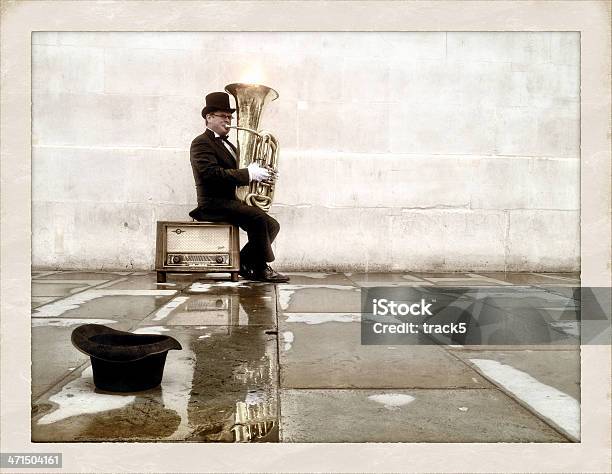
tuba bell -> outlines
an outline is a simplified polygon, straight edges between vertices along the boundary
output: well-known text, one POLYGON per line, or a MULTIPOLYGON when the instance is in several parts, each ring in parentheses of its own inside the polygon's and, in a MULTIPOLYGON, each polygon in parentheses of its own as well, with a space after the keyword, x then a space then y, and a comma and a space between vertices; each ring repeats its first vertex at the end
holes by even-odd
MULTIPOLYGON (((236 103, 237 115, 237 126, 231 126, 237 130, 237 136, 239 161, 238 168, 244 168, 254 162, 265 168, 272 169, 276 174, 277 170, 278 141, 270 132, 258 129, 264 106, 271 101, 277 99, 279 95, 274 89, 263 85, 240 83, 234 83, 226 86, 225 91, 233 95, 236 103)), ((274 192, 274 183, 257 182, 253 181, 246 186, 241 186, 236 189, 236 195, 237 199, 249 205, 258 207, 268 213, 271 206, 274 192)))

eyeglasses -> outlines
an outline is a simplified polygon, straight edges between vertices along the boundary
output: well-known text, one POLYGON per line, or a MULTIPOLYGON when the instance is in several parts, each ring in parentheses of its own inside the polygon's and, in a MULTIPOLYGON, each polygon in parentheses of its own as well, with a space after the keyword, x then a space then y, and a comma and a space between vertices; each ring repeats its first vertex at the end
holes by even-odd
POLYGON ((232 121, 234 117, 230 114, 211 114, 211 115, 225 119, 232 121))

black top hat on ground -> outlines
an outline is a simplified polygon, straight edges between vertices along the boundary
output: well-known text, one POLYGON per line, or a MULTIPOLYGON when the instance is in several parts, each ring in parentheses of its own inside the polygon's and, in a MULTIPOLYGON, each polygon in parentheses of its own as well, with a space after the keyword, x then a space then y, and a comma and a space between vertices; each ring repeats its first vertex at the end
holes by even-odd
POLYGON ((234 113, 236 109, 230 107, 229 95, 224 92, 214 92, 209 94, 205 98, 206 102, 206 106, 202 110, 202 117, 205 117, 206 114, 212 113, 218 111, 222 111, 230 113, 234 113))
POLYGON ((72 344, 80 351, 90 356, 93 370, 94 383, 98 389, 108 391, 125 392, 140 391, 155 387, 161 383, 167 352, 174 349, 181 350, 181 345, 177 340, 169 336, 153 334, 134 334, 113 329, 103 325, 93 324, 87 324, 78 327, 72 332, 71 339, 72 344))

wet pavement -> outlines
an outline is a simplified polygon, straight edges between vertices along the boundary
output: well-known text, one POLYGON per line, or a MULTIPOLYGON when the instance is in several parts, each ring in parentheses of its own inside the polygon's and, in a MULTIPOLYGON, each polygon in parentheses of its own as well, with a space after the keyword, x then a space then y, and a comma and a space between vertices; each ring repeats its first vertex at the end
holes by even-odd
POLYGON ((580 440, 580 352, 575 340, 579 305, 573 288, 580 285, 578 274, 506 273, 291 273, 291 283, 277 285, 251 282, 207 279, 202 274, 170 275, 166 284, 157 284, 154 272, 39 271, 32 271, 32 440, 40 442, 105 441, 267 442, 571 442, 580 440), (363 345, 361 341, 361 290, 379 286, 449 291, 462 288, 456 298, 461 309, 477 300, 488 309, 486 315, 504 323, 498 327, 520 336, 520 344, 497 344, 500 331, 490 334, 483 330, 489 344, 469 344, 432 337, 423 345, 422 335, 406 336, 404 343, 363 345), (103 324, 127 332, 170 335, 178 340, 184 349, 168 352, 162 384, 152 390, 118 394, 95 389, 89 358, 71 345, 70 336, 75 327, 89 323, 103 324), (527 338, 538 322, 559 336, 544 342, 527 338))

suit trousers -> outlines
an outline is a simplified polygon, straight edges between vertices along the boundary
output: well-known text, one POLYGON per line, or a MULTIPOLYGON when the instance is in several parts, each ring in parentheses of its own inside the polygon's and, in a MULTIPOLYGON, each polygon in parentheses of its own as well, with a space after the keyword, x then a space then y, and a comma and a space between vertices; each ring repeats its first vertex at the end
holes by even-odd
POLYGON ((247 232, 248 241, 243 247, 240 253, 241 263, 254 268, 263 268, 267 263, 275 260, 271 245, 280 230, 280 225, 275 219, 259 208, 247 205, 237 200, 211 199, 188 214, 197 221, 210 221, 214 222, 225 221, 238 226, 247 232))

